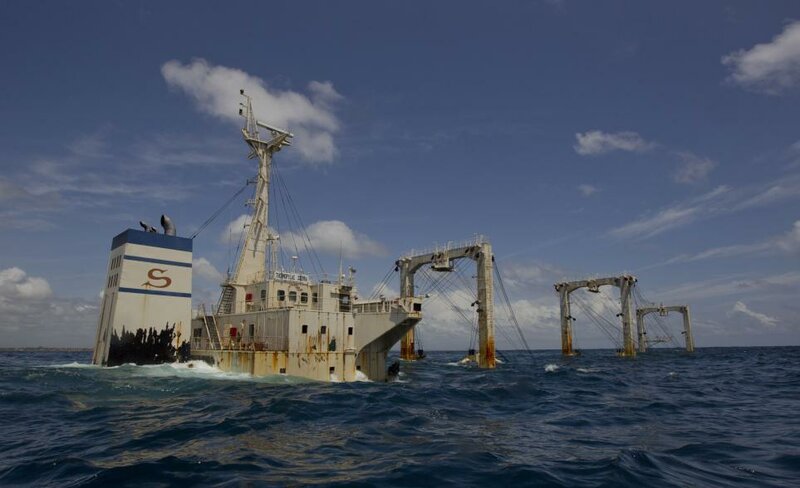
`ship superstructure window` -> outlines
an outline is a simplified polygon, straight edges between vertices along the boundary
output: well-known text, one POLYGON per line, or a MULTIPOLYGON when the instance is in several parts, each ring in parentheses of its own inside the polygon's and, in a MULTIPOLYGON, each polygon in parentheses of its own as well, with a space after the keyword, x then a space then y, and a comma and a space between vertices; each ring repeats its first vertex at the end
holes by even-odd
POLYGON ((305 304, 306 303, 308 302, 308 293, 304 292, 303 291, 300 295, 300 302, 305 304))
POLYGON ((301 328, 302 334, 307 334, 308 330, 308 325, 304 325, 306 324, 302 325, 302 330, 301 328))
POLYGON ((267 292, 265 288, 264 290, 261 290, 260 295, 261 301, 266 300, 266 296, 267 292))
POLYGON ((312 303, 317 303, 318 301, 318 294, 317 292, 313 292, 312 295, 312 303))
POLYGON ((353 335, 353 327, 348 327, 348 335, 351 336, 353 335))
POLYGON ((289 294, 289 301, 292 302, 296 302, 297 300, 297 292, 295 291, 290 291, 289 294))
POLYGON ((320 332, 322 334, 326 334, 327 330, 327 327, 323 325, 322 327, 321 325, 320 332))
POLYGON ((277 293, 277 297, 278 301, 285 301, 285 291, 283 290, 278 290, 277 293))

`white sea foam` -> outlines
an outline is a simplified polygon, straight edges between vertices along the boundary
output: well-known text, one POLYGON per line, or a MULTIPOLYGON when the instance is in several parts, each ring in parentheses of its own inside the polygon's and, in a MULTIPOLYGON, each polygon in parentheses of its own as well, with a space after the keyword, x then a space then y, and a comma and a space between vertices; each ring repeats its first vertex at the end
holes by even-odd
POLYGON ((545 371, 550 373, 555 372, 559 369, 559 366, 555 364, 551 363, 546 365, 545 365, 544 369, 545 371))
POLYGON ((596 369, 584 368, 576 368, 576 372, 577 371, 581 373, 590 373, 597 372, 597 370, 596 369))
MULTIPOLYGON (((84 363, 72 362, 72 363, 49 365, 45 367, 54 368, 68 368, 89 369, 98 369, 102 367, 94 364, 88 363, 84 363)), ((111 368, 118 368, 118 366, 115 366, 111 368)))
POLYGON ((217 380, 250 381, 272 383, 297 383, 311 381, 306 379, 284 375, 274 375, 262 377, 255 377, 247 373, 240 373, 226 372, 201 360, 192 360, 184 363, 169 363, 146 365, 137 365, 133 363, 128 363, 116 366, 104 367, 92 364, 74 362, 66 364, 47 366, 53 368, 63 368, 92 369, 100 371, 117 370, 116 374, 128 374, 135 377, 146 377, 167 378, 172 377, 217 380))
POLYGON ((355 376, 355 381, 362 382, 370 382, 373 381, 369 379, 368 376, 361 371, 357 369, 355 376))

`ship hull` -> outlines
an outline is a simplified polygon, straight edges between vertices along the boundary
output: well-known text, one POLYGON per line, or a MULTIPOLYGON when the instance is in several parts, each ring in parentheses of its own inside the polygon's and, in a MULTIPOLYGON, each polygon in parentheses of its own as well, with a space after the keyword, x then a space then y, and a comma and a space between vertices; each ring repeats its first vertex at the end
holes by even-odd
POLYGON ((191 358, 204 360, 225 372, 250 374, 254 376, 287 375, 322 381, 346 382, 363 380, 386 381, 388 377, 386 361, 389 350, 412 328, 422 319, 420 311, 399 303, 385 302, 362 306, 357 313, 319 313, 293 309, 270 310, 241 314, 211 316, 194 319, 191 358), (237 328, 230 324, 241 324, 237 328))

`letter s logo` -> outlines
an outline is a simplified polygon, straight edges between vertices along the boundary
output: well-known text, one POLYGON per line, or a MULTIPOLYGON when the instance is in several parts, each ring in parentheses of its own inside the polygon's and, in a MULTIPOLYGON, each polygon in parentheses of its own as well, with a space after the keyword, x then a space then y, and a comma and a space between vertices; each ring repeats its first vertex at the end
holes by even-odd
POLYGON ((170 286, 172 282, 172 279, 166 276, 160 276, 167 272, 167 270, 153 268, 148 271, 148 281, 142 284, 142 286, 158 288, 165 288, 170 286), (150 281, 163 282, 163 284, 157 284, 150 281))

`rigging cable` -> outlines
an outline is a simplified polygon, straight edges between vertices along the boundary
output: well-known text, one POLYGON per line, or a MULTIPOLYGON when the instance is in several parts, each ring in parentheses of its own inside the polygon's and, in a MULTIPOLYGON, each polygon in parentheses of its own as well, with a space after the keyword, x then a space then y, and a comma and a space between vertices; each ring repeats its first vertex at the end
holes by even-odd
POLYGON ((251 183, 249 180, 235 193, 202 224, 190 237, 190 239, 194 239, 198 235, 206 228, 248 187, 251 183))
POLYGON ((286 195, 287 200, 289 204, 288 207, 291 211, 295 219, 299 226, 300 232, 303 238, 303 245, 312 263, 312 268, 316 269, 315 262, 319 267, 321 274, 325 273, 324 268, 320 259, 307 232, 304 222, 295 204, 292 196, 281 173, 275 171, 276 180, 279 186, 283 188, 283 191, 286 195))
POLYGON ((591 321, 595 323, 602 332, 607 335, 612 342, 619 348, 623 346, 612 330, 619 332, 619 327, 596 311, 592 308, 591 304, 587 303, 583 298, 576 294, 572 296, 572 297, 575 304, 589 317, 591 321))
POLYGON ((499 266, 495 258, 494 261, 494 266, 495 274, 498 279, 498 282, 500 286, 500 290, 510 318, 515 327, 524 346, 529 355, 532 355, 532 352, 523 333, 516 316, 505 288, 499 266))

